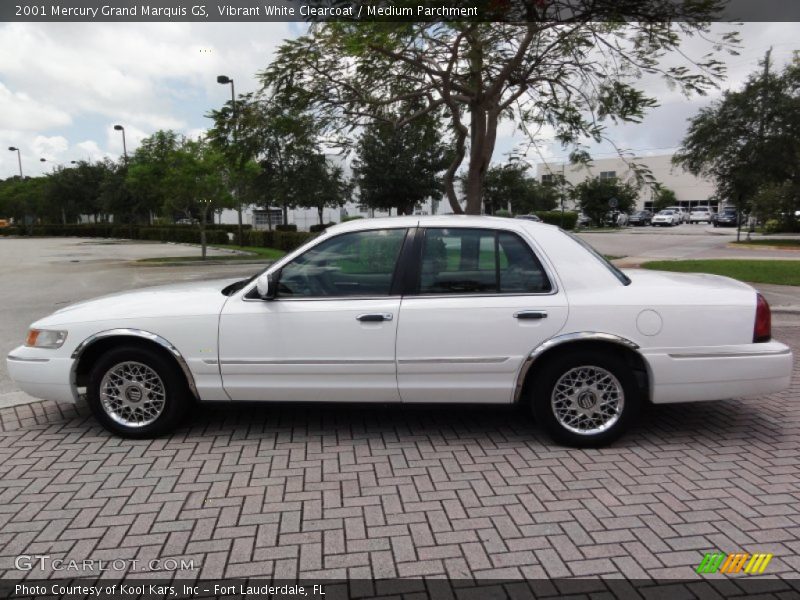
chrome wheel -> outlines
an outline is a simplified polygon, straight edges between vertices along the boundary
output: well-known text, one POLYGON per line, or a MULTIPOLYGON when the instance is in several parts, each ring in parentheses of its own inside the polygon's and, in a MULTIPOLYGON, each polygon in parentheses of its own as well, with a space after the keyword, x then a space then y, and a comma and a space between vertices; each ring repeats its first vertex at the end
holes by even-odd
POLYGON ((161 378, 155 370, 145 364, 131 361, 117 364, 110 368, 103 377, 100 384, 100 399, 103 410, 114 421, 127 427, 137 428, 146 426, 157 420, 164 410, 166 399, 166 390, 161 378))
POLYGON ((601 433, 612 427, 620 418, 624 405, 624 392, 621 383, 610 371, 596 366, 580 366, 568 370, 556 381, 551 397, 551 404, 554 415, 560 425, 569 431, 581 435, 592 435, 601 433))

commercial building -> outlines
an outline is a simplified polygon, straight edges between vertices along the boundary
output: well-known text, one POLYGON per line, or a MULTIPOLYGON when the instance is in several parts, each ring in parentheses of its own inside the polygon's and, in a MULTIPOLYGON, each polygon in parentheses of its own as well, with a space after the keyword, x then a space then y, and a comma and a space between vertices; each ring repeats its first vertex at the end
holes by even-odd
MULTIPOLYGON (((598 159, 588 166, 559 163, 542 163, 537 166, 537 179, 544 183, 556 181, 562 176, 571 185, 576 185, 587 179, 598 177, 602 179, 615 178, 621 181, 635 180, 631 166, 631 162, 649 169, 657 182, 675 192, 678 205, 688 209, 694 206, 710 206, 717 210, 719 202, 711 197, 716 193, 714 183, 710 180, 695 176, 679 167, 672 164, 672 155, 638 156, 627 161, 619 157, 598 159)), ((654 189, 650 186, 643 186, 640 190, 636 209, 652 209, 654 189)), ((574 209, 574 204, 571 200, 565 199, 565 208, 574 209)))

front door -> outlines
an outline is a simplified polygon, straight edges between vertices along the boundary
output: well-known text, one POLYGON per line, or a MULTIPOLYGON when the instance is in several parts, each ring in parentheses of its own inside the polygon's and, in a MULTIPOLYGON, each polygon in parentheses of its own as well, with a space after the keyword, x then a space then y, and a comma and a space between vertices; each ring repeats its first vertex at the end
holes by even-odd
POLYGON ((400 295, 391 295, 395 269, 407 231, 404 227, 344 233, 321 242, 282 267, 278 276, 277 298, 267 301, 252 297, 230 299, 220 317, 219 362, 225 391, 233 400, 399 402, 396 377, 395 345, 400 303, 400 295))
POLYGON ((513 399, 517 376, 525 359, 536 346, 555 335, 565 324, 568 312, 566 297, 543 267, 529 243, 516 232, 474 228, 431 228, 423 228, 419 282, 414 293, 404 297, 400 311, 397 342, 398 384, 403 402, 440 402, 509 403, 513 399))

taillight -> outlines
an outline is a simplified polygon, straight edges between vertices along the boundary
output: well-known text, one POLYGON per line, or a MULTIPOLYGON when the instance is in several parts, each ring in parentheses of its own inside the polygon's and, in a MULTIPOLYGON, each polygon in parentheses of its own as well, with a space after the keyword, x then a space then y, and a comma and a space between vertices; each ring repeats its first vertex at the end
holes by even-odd
POLYGON ((771 313, 769 305, 765 298, 761 294, 757 294, 757 301, 753 341, 754 343, 771 341, 771 313))

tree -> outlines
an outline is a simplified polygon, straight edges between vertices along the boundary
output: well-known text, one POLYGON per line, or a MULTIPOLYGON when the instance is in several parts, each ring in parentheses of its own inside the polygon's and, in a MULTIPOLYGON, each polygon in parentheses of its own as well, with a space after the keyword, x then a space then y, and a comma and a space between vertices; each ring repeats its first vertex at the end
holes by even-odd
MULTIPOLYGON (((722 99, 703 109, 691 120, 689 130, 672 161, 694 174, 712 178, 716 184, 716 196, 720 201, 733 203, 740 212, 745 211, 762 189, 782 185, 787 181, 797 189, 800 185, 800 64, 796 61, 779 74, 772 70, 770 51, 766 53, 759 72, 751 74, 741 91, 727 91, 722 99)), ((795 194, 795 207, 800 208, 795 194)))
POLYGON ((143 140, 129 161, 126 172, 126 182, 135 201, 138 211, 146 211, 148 215, 161 212, 168 201, 167 191, 163 183, 168 173, 170 160, 181 143, 178 134, 171 130, 160 130, 143 140))
POLYGON ((185 138, 180 140, 176 148, 167 155, 167 167, 163 183, 163 190, 167 199, 166 208, 182 212, 189 219, 197 218, 201 242, 201 255, 204 260, 207 254, 207 225, 215 210, 232 204, 228 183, 225 178, 225 158, 203 139, 191 140, 185 138))
POLYGON ((286 103, 309 101, 328 132, 344 135, 374 119, 393 118, 398 126, 442 110, 453 149, 443 182, 453 212, 479 214, 485 178, 494 152, 499 122, 512 120, 534 144, 539 130, 545 126, 554 127, 557 141, 574 148, 573 160, 588 161, 588 155, 580 149, 582 140, 604 140, 607 121, 638 122, 657 101, 637 87, 645 75, 659 75, 686 94, 703 93, 721 79, 725 67, 715 56, 737 40, 733 32, 717 37, 712 50, 698 61, 689 60, 679 46, 692 34, 708 38, 710 23, 726 3, 721 0, 678 2, 668 0, 548 0, 544 2, 491 3, 494 10, 523 11, 479 22, 334 22, 313 24, 308 34, 283 43, 271 64, 260 74, 264 88, 286 103), (454 183, 464 158, 467 162, 463 210, 454 183))
POLYGON ((483 197, 484 203, 484 210, 486 214, 496 214, 498 210, 506 210, 509 203, 514 214, 527 214, 537 211, 551 210, 556 207, 559 195, 558 189, 553 186, 541 184, 527 174, 529 166, 518 162, 510 162, 505 164, 492 167, 487 172, 483 197))
POLYGON ((206 116, 214 120, 214 125, 207 133, 207 139, 226 159, 229 169, 229 175, 232 188, 233 204, 238 214, 239 240, 243 240, 242 231, 242 213, 245 206, 252 203, 254 187, 254 175, 253 166, 262 149, 265 120, 264 102, 252 93, 237 96, 235 105, 229 101, 219 110, 213 110, 206 116))
POLYGON ((440 173, 448 167, 447 148, 441 141, 439 120, 432 115, 425 116, 399 127, 386 120, 374 120, 367 125, 357 142, 357 158, 354 162, 354 178, 358 185, 360 202, 374 209, 383 210, 396 209, 398 214, 412 214, 414 209, 428 197, 439 198, 442 192, 440 173))
POLYGON ((597 225, 603 227, 606 216, 610 210, 618 210, 622 212, 629 212, 635 207, 638 194, 638 190, 632 183, 619 181, 615 178, 610 179, 590 178, 576 185, 571 195, 582 211, 597 225), (616 198, 616 207, 612 208, 609 202, 616 198))
POLYGON ((659 184, 656 184, 653 188, 653 211, 656 212, 660 211, 670 206, 677 206, 677 198, 674 191, 659 184))
POLYGON ((320 153, 314 161, 309 161, 303 169, 298 185, 298 205, 305 208, 313 208, 317 210, 320 224, 323 224, 323 213, 325 207, 334 208, 343 206, 352 197, 352 184, 345 179, 342 167, 330 163, 325 155, 320 153))

